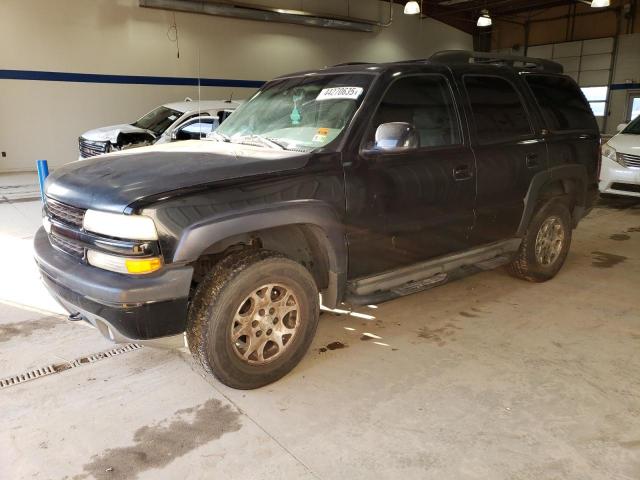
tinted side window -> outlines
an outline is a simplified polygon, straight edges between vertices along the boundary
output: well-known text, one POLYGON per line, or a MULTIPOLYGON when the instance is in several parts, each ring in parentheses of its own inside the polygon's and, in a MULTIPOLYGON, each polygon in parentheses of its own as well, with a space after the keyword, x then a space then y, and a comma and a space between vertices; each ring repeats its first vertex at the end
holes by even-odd
POLYGON ((459 125, 454 103, 448 83, 446 79, 437 75, 422 75, 402 78, 394 82, 386 92, 373 119, 373 128, 369 135, 367 145, 372 146, 376 128, 382 123, 397 122, 406 122, 412 124, 420 134, 420 147, 434 147, 461 144, 461 139, 459 125))
POLYGON ((475 122, 476 133, 480 142, 485 143, 493 142, 531 134, 532 130, 526 110, 518 93, 510 82, 500 77, 466 75, 463 80, 468 94, 475 122))
POLYGON ((577 85, 567 78, 541 75, 526 75, 525 78, 533 93, 542 111, 546 123, 549 129, 558 131, 565 130, 599 130, 590 107, 583 97, 577 85))

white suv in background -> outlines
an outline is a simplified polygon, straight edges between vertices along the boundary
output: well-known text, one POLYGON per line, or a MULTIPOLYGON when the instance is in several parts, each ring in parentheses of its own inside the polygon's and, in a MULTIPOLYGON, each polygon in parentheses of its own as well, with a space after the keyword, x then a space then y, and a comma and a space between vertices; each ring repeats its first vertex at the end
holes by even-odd
POLYGON ((225 101, 194 101, 186 99, 182 102, 168 103, 156 108, 131 124, 121 124, 97 128, 83 133, 79 138, 79 147, 80 159, 91 157, 105 153, 147 145, 165 143, 175 140, 195 139, 193 132, 197 130, 198 138, 204 137, 219 126, 241 103, 229 100, 225 101))
POLYGON ((602 148, 602 162, 599 187, 601 193, 640 197, 640 115, 627 125, 623 124, 618 126, 619 133, 610 139, 602 148))

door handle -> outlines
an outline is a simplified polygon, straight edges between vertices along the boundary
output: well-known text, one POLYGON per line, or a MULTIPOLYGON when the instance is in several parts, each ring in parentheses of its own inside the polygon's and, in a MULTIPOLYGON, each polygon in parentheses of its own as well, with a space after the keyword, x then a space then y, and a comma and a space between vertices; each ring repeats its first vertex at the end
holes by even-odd
POLYGON ((470 179, 472 176, 472 172, 469 166, 470 165, 459 165, 453 169, 453 176, 456 181, 462 181, 470 179))
POLYGON ((526 166, 529 168, 534 168, 538 166, 539 166, 539 155, 535 153, 528 153, 525 158, 526 162, 526 166))

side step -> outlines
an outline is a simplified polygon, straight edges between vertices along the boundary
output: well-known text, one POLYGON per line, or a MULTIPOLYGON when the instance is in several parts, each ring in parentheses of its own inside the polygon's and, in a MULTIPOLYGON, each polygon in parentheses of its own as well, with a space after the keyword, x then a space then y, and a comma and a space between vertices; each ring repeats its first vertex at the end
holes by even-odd
POLYGON ((355 305, 372 304, 379 303, 428 289, 477 272, 494 269, 510 262, 522 239, 515 238, 508 240, 486 245, 463 252, 441 257, 380 274, 355 280, 348 284, 345 302, 355 305))

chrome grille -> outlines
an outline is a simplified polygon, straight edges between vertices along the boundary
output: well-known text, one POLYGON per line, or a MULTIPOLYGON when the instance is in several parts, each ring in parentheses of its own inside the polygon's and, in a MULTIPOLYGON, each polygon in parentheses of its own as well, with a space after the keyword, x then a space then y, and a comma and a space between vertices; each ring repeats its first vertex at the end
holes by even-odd
POLYGON ((618 159, 620 163, 627 167, 640 168, 640 156, 622 153, 618 153, 618 159))
POLYGON ((74 241, 68 238, 62 237, 54 233, 49 235, 49 239, 52 245, 56 248, 68 254, 81 259, 85 257, 85 249, 80 245, 74 241))
POLYGON ((46 209, 50 217, 63 223, 80 228, 82 227, 85 211, 84 209, 79 208, 68 205, 49 198, 46 198, 46 209))
POLYGON ((80 156, 83 158, 87 158, 95 156, 106 153, 108 148, 109 142, 92 141, 79 137, 79 146, 80 156))

